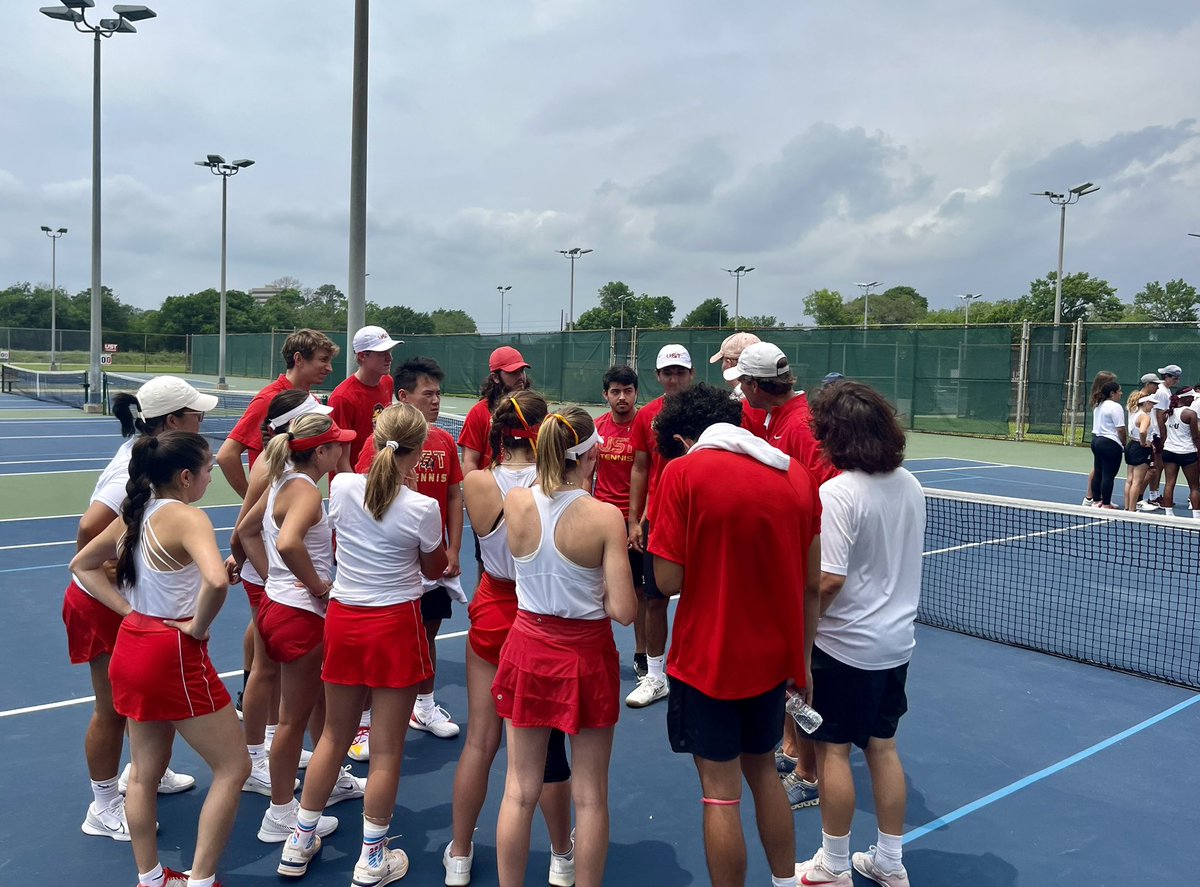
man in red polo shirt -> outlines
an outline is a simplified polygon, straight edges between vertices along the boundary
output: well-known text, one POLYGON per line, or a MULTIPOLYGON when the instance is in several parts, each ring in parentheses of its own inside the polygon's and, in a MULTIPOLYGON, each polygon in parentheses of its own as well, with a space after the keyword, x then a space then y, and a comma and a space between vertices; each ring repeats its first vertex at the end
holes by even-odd
POLYGON ((502 346, 491 353, 489 360, 489 374, 481 386, 480 399, 467 414, 457 443, 463 450, 462 463, 464 473, 489 467, 493 459, 490 443, 491 417, 499 401, 505 394, 530 387, 527 371, 530 367, 517 349, 510 346, 502 346))
POLYGON ((639 600, 640 606, 644 600, 647 671, 626 699, 627 706, 638 708, 647 706, 668 696, 669 689, 664 670, 668 628, 667 608, 669 596, 660 592, 654 578, 653 558, 646 548, 654 517, 656 486, 664 464, 659 454, 652 423, 664 407, 664 399, 691 387, 695 375, 690 354, 681 344, 668 344, 661 348, 656 359, 656 376, 663 388, 664 394, 652 400, 639 410, 633 424, 632 439, 634 462, 631 477, 627 523, 631 548, 645 552, 643 593, 639 600))
MULTIPOLYGON (((635 458, 632 440, 632 430, 637 412, 638 376, 630 366, 616 366, 609 369, 603 377, 603 396, 611 410, 595 420, 597 432, 602 438, 596 466, 593 493, 595 499, 617 506, 627 521, 632 472, 635 458)), ((645 607, 643 587, 643 553, 630 547, 629 559, 639 606, 634 622, 635 645, 634 670, 639 681, 647 672, 645 637, 645 607)))
POLYGON ((666 594, 679 593, 668 668, 671 684, 666 726, 673 751, 692 755, 701 781, 706 856, 713 884, 744 884, 746 852, 739 808, 744 778, 753 795, 760 838, 776 885, 795 885, 795 837, 786 794, 777 774, 772 753, 781 736, 786 688, 792 682, 809 695, 809 671, 819 609, 821 505, 816 482, 804 466, 740 426, 741 408, 725 391, 705 384, 671 397, 658 417, 655 430, 660 454, 669 460, 659 480, 650 548, 659 589, 666 594))
POLYGON ((329 399, 333 419, 340 427, 356 430, 356 438, 349 444, 349 465, 354 466, 365 446, 370 447, 376 416, 391 403, 393 395, 393 382, 390 372, 392 360, 391 349, 403 343, 392 339, 381 326, 365 326, 356 332, 352 341, 358 366, 355 372, 335 388, 329 399))
POLYGON ((262 427, 271 401, 277 393, 294 388, 307 391, 323 382, 333 369, 332 362, 339 352, 338 346, 326 335, 316 330, 301 329, 288 336, 281 348, 287 371, 265 387, 252 399, 245 412, 221 446, 217 454, 216 461, 229 484, 240 497, 244 497, 248 487, 248 479, 242 464, 242 454, 248 452, 251 467, 263 450, 262 427))

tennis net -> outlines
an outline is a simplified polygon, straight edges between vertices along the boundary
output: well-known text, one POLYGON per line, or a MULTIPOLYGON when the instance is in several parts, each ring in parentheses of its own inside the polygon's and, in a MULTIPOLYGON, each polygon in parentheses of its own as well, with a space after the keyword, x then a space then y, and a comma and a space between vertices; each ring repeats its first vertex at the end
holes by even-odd
POLYGON ((918 620, 926 624, 1193 688, 1200 688, 1200 521, 928 489, 922 594, 918 620))
POLYGON ((5 393, 18 395, 40 401, 56 403, 80 409, 86 404, 88 387, 87 371, 37 371, 5 363, 0 366, 0 389, 5 393))

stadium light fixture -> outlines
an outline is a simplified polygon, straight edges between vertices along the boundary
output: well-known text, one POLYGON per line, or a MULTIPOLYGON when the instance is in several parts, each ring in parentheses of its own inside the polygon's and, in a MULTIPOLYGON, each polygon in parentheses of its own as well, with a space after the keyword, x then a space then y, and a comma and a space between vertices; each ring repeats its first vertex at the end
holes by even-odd
POLYGON ((56 298, 57 294, 56 275, 56 248, 57 240, 67 233, 68 228, 59 228, 55 230, 43 225, 41 229, 52 241, 52 289, 51 322, 50 371, 57 370, 56 349, 56 339, 57 335, 56 324, 56 298))
POLYGON ((968 326, 969 320, 969 312, 971 303, 977 299, 982 298, 982 294, 972 293, 963 293, 956 297, 963 301, 964 309, 964 327, 968 326))
POLYGON ((863 326, 864 332, 868 327, 868 317, 869 297, 871 289, 880 285, 880 281, 874 281, 870 282, 856 282, 854 285, 862 290, 864 298, 864 313, 863 326))
POLYGON ((567 250, 558 250, 559 253, 570 260, 571 264, 570 290, 569 301, 568 324, 568 329, 574 330, 573 300, 575 275, 575 263, 577 259, 593 251, 592 249, 584 249, 577 246, 567 250))
POLYGON ((500 298, 501 315, 500 322, 500 334, 503 335, 504 331, 504 307, 505 295, 512 289, 512 285, 503 286, 499 285, 495 288, 498 290, 500 298))
POLYGON ((1091 182, 1086 182, 1072 188, 1065 194, 1049 191, 1033 192, 1032 196, 1046 197, 1052 203, 1060 207, 1060 220, 1058 262, 1055 293, 1054 323, 1056 327, 1061 325, 1062 301, 1062 286, 1064 254, 1066 207, 1079 201, 1082 196, 1093 193, 1099 190, 1099 186, 1091 182))
POLYGON ((723 268, 721 269, 735 278, 735 315, 734 330, 737 331, 740 327, 740 279, 755 269, 754 267, 748 267, 744 265, 740 265, 736 268, 732 269, 723 268))

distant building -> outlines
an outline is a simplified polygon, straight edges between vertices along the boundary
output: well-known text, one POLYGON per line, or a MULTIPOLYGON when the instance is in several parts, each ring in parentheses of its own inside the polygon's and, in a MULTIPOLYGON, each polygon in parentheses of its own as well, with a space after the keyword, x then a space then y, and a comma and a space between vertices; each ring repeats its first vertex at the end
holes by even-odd
POLYGON ((264 304, 273 296, 281 292, 282 287, 268 285, 266 286, 252 288, 249 292, 250 296, 260 305, 264 304))

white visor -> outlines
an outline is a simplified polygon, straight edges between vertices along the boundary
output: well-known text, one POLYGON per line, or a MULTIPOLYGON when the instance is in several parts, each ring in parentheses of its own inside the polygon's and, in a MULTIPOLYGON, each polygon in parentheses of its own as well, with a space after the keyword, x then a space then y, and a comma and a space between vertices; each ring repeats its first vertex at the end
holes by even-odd
POLYGON ((586 439, 580 443, 572 447, 566 449, 566 458, 575 461, 594 446, 603 443, 603 439, 594 428, 592 434, 586 439))
POLYGON ((331 407, 321 404, 315 397, 310 395, 310 397, 291 410, 267 422, 273 430, 277 430, 297 418, 312 413, 328 415, 333 411, 331 407))

